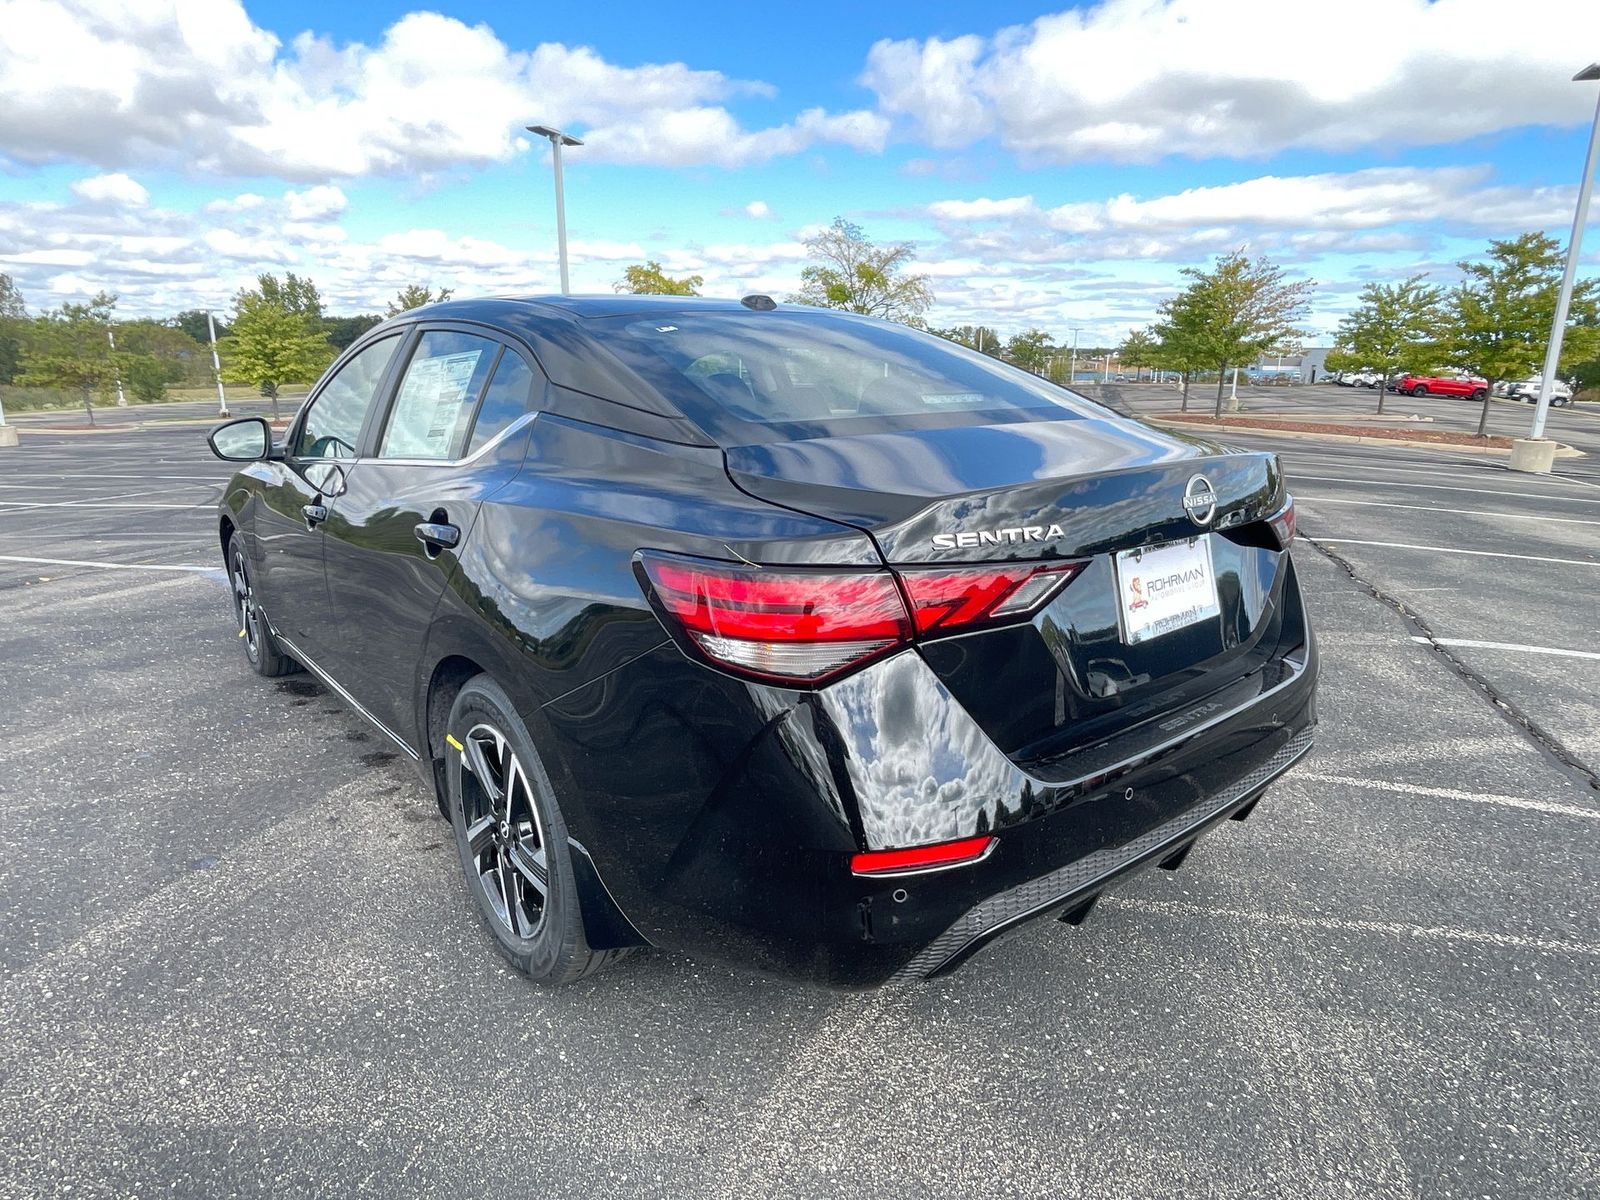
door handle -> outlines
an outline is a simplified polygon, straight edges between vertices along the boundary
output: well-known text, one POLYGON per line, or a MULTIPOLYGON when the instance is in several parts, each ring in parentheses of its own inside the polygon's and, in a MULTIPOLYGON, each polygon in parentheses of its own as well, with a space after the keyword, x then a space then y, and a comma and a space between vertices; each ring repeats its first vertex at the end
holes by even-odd
POLYGON ((424 522, 416 525, 413 530, 416 538, 432 551, 436 553, 438 549, 455 547, 460 541, 460 530, 456 525, 442 523, 424 522))
POLYGON ((308 527, 312 527, 326 520, 329 515, 329 509, 323 504, 307 504, 302 506, 302 514, 307 523, 308 527))

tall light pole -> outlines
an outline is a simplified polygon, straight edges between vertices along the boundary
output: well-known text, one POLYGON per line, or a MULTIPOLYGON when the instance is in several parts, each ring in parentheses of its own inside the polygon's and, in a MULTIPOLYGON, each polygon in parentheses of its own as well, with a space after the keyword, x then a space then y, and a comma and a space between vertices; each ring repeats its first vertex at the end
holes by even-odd
POLYGON ((584 142, 557 129, 541 125, 526 126, 528 131, 549 140, 553 151, 553 158, 560 279, 560 288, 563 295, 570 294, 569 270, 564 205, 564 188, 562 164, 563 146, 582 146, 584 142))
MULTIPOLYGON (((1530 436, 1532 440, 1543 440, 1554 378, 1558 369, 1563 339, 1593 184, 1597 154, 1600 150, 1600 98, 1597 104, 1580 185, 1564 272, 1543 367, 1530 436)), ((1540 473, 1548 472, 1553 462, 1553 444, 1529 451, 1526 461, 1514 450, 1510 463, 1513 469, 1529 470, 1540 473)), ((1574 81, 1600 81, 1600 63, 1593 63, 1573 77, 1574 81)))
POLYGON ((1075 381, 1075 364, 1080 328, 1075 327, 1071 330, 1073 337, 1070 360, 1068 386, 1070 387, 1075 381))
POLYGON ((112 366, 116 391, 118 407, 127 407, 127 402, 120 376, 120 371, 116 362, 116 347, 113 330, 108 323, 107 330, 108 344, 110 348, 110 365, 112 366))
POLYGON ((217 340, 212 310, 208 309, 206 313, 207 317, 214 374, 217 386, 219 405, 218 415, 224 419, 231 415, 227 403, 223 383, 220 376, 220 361, 217 348, 217 340))

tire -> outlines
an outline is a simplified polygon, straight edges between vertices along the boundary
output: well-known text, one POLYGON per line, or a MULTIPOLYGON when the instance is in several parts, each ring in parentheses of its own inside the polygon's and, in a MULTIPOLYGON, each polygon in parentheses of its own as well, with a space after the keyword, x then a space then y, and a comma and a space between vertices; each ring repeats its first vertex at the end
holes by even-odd
POLYGON ((1429 393, 1428 388, 1424 385, 1418 384, 1413 387, 1410 394, 1414 397, 1426 397, 1429 393))
POLYGON ((506 960, 536 983, 551 987, 574 982, 627 955, 633 947, 595 951, 587 943, 565 823, 544 767, 509 696, 485 673, 468 680, 456 697, 448 719, 446 761, 447 806, 467 887, 506 960))
POLYGON ((253 584, 243 537, 237 530, 230 536, 227 553, 227 566, 235 613, 248 662, 256 673, 265 677, 279 677, 302 670, 302 666, 279 646, 254 600, 253 584))
POLYGON ((1475 401, 1481 401, 1485 399, 1488 394, 1486 389, 1479 388, 1474 390, 1471 394, 1471 398, 1475 401))

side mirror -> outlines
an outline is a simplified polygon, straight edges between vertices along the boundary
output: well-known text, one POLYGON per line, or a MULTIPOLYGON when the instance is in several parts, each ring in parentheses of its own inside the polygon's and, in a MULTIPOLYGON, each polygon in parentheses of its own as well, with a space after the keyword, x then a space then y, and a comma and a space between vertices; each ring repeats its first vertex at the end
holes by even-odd
POLYGON ((238 462, 257 461, 269 457, 272 449, 271 430, 266 420, 259 417, 250 417, 229 422, 214 429, 208 436, 208 443, 213 453, 221 460, 238 462))

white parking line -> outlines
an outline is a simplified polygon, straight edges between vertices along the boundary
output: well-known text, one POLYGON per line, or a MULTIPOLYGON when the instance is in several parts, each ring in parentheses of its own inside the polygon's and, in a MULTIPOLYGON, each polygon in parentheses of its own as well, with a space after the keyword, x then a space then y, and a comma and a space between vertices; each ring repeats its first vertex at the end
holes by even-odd
POLYGON ((1594 567, 1600 567, 1600 561, 1582 560, 1543 556, 1525 555, 1506 552, 1491 552, 1429 545, 1353 539, 1323 535, 1319 535, 1314 539, 1302 533, 1301 539, 1330 546, 1351 545, 1407 549, 1437 553, 1499 558, 1523 561, 1594 567))
POLYGON ((1600 525, 1600 520, 1541 516, 1529 514, 1496 512, 1488 510, 1470 510, 1334 497, 1316 496, 1296 493, 1296 502, 1341 504, 1425 512, 1452 515, 1470 515, 1551 523, 1590 525, 1600 525))
POLYGON ((215 509, 215 502, 187 504, 150 502, 109 502, 87 501, 31 502, 0 501, 0 510, 23 511, 45 508, 110 509, 215 509))
POLYGON ((1219 907, 1176 901, 1153 900, 1113 895, 1104 898, 1110 905, 1142 912, 1214 919, 1219 917, 1290 928, 1377 934, 1413 939, 1450 942, 1465 942, 1502 949, 1525 950, 1548 954, 1600 957, 1600 946, 1562 940, 1526 937, 1451 927, 1430 927, 1397 922, 1295 916, 1289 914, 1219 907))
POLYGON ((1600 504, 1600 498, 1593 498, 1573 496, 1556 496, 1549 493, 1538 493, 1518 491, 1509 491, 1488 487, 1468 487, 1399 481, 1378 481, 1298 474, 1290 472, 1291 482, 1298 479, 1344 483, 1360 486, 1371 486, 1375 484, 1384 487, 1393 487, 1464 492, 1497 496, 1511 496, 1564 503, 1579 503, 1600 504))
MULTIPOLYGON (((1594 660, 1600 660, 1600 653, 1586 651, 1467 639, 1436 638, 1430 641, 1434 644, 1455 647, 1509 651, 1527 654, 1566 657, 1594 660)), ((1430 639, 1419 636, 1413 636, 1412 641, 1429 645, 1430 639)))
POLYGON ((0 561, 10 562, 117 570, 164 571, 215 574, 222 574, 224 568, 182 564, 136 564, 0 554, 0 561))
POLYGON ((1600 819, 1600 808, 1594 809, 1492 793, 1484 793, 1388 781, 1342 776, 1306 771, 1296 771, 1290 779, 1312 781, 1413 795, 1515 808, 1586 819, 1600 819))

